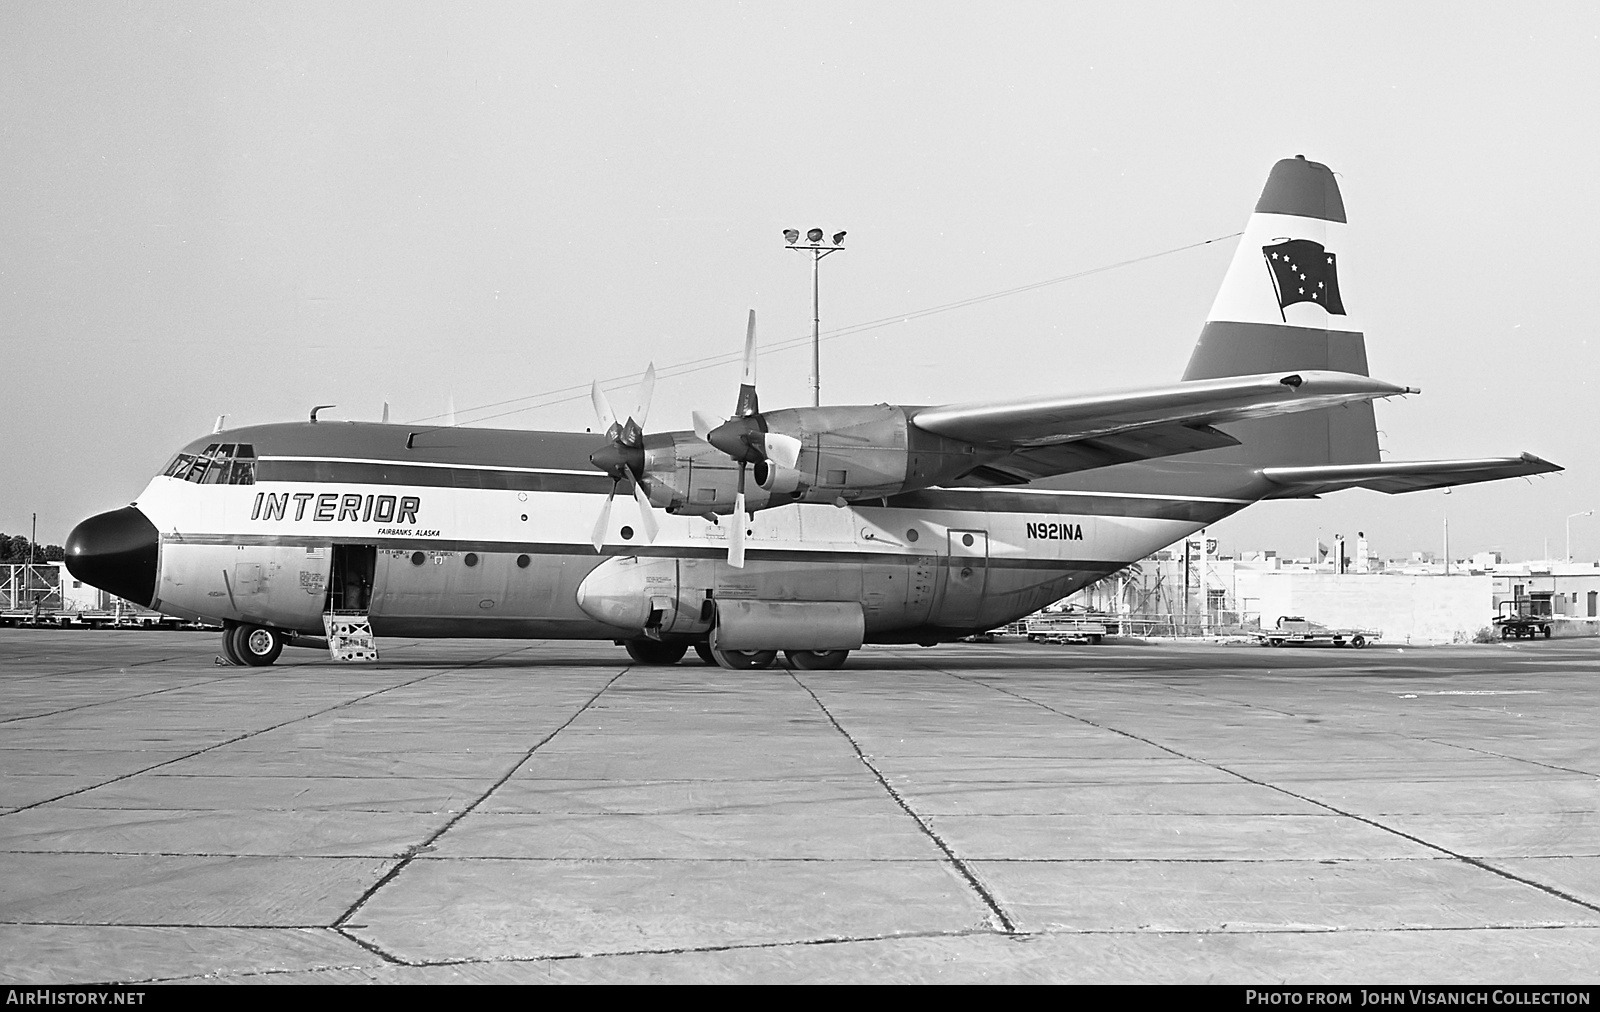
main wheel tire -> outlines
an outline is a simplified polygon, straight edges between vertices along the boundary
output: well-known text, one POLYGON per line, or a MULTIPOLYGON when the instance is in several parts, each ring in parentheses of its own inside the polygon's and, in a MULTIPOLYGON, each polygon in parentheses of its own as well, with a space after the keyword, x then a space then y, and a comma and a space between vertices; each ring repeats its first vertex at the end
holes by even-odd
POLYGON ((284 637, 280 631, 267 627, 255 625, 238 625, 233 632, 234 650, 246 666, 267 666, 273 664, 280 654, 284 645, 284 637))
POLYGON ((233 666, 244 666, 245 662, 238 651, 235 642, 238 625, 227 625, 222 632, 222 648, 224 656, 233 666))
POLYGON ((695 652, 706 665, 711 666, 717 666, 718 663, 709 646, 705 641, 698 641, 693 644, 693 648, 695 652))
POLYGON ((644 665, 661 666, 676 664, 687 652, 688 644, 683 642, 671 643, 648 639, 632 639, 624 643, 625 648, 630 656, 637 662, 644 665))
POLYGON ((719 666, 733 670, 754 670, 768 668, 776 659, 777 651, 759 651, 713 650, 712 652, 719 666))
POLYGON ((796 651, 785 651, 785 656, 791 666, 806 670, 835 670, 843 667, 851 651, 841 649, 839 650, 811 651, 802 650, 796 651))

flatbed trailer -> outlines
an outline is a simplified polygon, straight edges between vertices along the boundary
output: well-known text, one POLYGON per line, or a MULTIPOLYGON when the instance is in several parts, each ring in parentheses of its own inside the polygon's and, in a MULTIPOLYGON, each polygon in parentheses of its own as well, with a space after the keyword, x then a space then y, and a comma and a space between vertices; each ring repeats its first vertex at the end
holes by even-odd
POLYGON ((1381 638, 1381 632, 1373 629, 1331 628, 1319 625, 1299 616, 1283 616, 1278 619, 1275 627, 1257 635, 1262 644, 1275 647, 1324 645, 1338 647, 1347 646, 1357 649, 1363 648, 1367 643, 1381 638))
POLYGON ((1031 616, 1025 620, 1024 628, 1028 639, 1033 642, 1060 643, 1079 643, 1100 644, 1107 635, 1116 635, 1121 626, 1113 617, 1086 612, 1064 612, 1031 616))
POLYGON ((1539 614, 1531 611, 1527 608, 1528 598, 1500 602, 1499 613, 1493 620, 1493 627, 1498 630, 1501 639, 1543 637, 1548 639, 1551 635, 1551 616, 1539 614))
POLYGON ((0 611, 0 626, 12 627, 67 628, 93 628, 179 629, 188 625, 198 628, 203 626, 196 623, 186 623, 183 619, 149 611, 73 611, 22 609, 0 611))

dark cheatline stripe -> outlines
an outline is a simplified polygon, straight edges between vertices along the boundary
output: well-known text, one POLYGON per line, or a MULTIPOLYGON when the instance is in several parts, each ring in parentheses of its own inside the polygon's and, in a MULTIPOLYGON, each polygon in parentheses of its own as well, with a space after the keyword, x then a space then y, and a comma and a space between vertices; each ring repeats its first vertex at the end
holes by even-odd
MULTIPOLYGON (((612 482, 605 474, 579 475, 392 463, 369 463, 340 460, 266 460, 258 464, 257 482, 289 482, 406 485, 424 487, 577 493, 603 495, 612 492, 612 482)), ((961 490, 927 489, 889 497, 886 506, 901 509, 935 509, 967 513, 999 512, 1036 515, 1053 514, 1109 516, 1211 523, 1239 509, 1242 504, 1168 499, 1129 498, 1089 494, 1057 494, 1023 493, 1011 490, 961 490)), ((625 481, 617 490, 619 495, 631 495, 631 486, 625 481)), ((861 509, 872 509, 879 499, 856 505, 861 509)))
MULTIPOLYGON (((163 534, 162 544, 221 545, 321 548, 339 544, 374 545, 379 549, 513 555, 568 556, 595 559, 611 556, 659 557, 725 560, 728 551, 722 546, 646 546, 608 545, 598 554, 590 544, 365 537, 317 537, 282 535, 217 535, 163 534)), ((747 540, 746 560, 823 565, 854 564, 910 564, 919 560, 938 564, 947 557, 925 554, 751 548, 747 540)), ((991 558, 986 561, 989 569, 1116 572, 1129 563, 1122 561, 1036 558, 991 558)), ((963 565, 972 565, 974 560, 957 556, 963 565)))
MULTIPOLYGON (((601 472, 589 475, 540 473, 518 471, 391 463, 367 463, 342 460, 264 460, 258 464, 257 481, 408 485, 423 487, 606 494, 612 491, 612 480, 601 472)), ((619 495, 631 495, 631 486, 625 482, 618 488, 619 495)))
POLYGON ((1242 508, 1242 503, 1116 497, 1087 494, 1066 494, 1056 495, 997 490, 967 491, 930 489, 889 497, 886 504, 891 508, 1027 514, 1100 516, 1212 523, 1242 508))

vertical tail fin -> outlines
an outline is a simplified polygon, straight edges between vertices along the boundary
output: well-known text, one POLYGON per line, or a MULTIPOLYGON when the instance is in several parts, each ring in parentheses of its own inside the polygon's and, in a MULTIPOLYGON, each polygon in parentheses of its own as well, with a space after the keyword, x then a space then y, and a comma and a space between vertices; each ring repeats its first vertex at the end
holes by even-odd
MULTIPOLYGON (((1338 261, 1347 228, 1343 200, 1331 169, 1299 156, 1276 163, 1238 246, 1183 378, 1193 380, 1295 369, 1324 369, 1369 375, 1363 335, 1349 315, 1339 286, 1338 261)), ((1377 462, 1379 458, 1373 410, 1370 402, 1224 426, 1242 445, 1220 451, 1211 459, 1277 466, 1377 462)))

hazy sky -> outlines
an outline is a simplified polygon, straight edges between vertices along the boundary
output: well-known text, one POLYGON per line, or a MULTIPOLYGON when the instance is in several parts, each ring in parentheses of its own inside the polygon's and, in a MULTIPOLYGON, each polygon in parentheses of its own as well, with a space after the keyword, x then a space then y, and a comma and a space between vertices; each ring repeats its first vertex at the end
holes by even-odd
MULTIPOLYGON (((1600 6, 1573 4, 594 3, 7 3, 0 5, 0 351, 6 410, 0 457, 0 530, 25 533, 36 509, 41 540, 59 542, 80 518, 131 501, 177 447, 228 414, 230 425, 302 418, 313 403, 338 403, 329 417, 423 419, 457 406, 460 421, 540 429, 589 426, 588 381, 616 378, 621 401, 650 359, 661 369, 650 428, 689 428, 691 408, 725 415, 737 394, 736 364, 666 376, 673 366, 738 351, 748 307, 769 346, 810 332, 809 261, 782 247, 782 227, 848 229, 847 250, 822 263, 823 330, 913 316, 823 344, 826 401, 928 403, 1144 385, 1178 379, 1235 244, 1232 239, 931 316, 933 308, 1239 232, 1275 159, 1301 153, 1338 171, 1352 225, 1351 249, 1340 251, 1341 293, 1365 326, 1373 374, 1425 393, 1377 407, 1387 457, 1417 459, 1535 453, 1569 468, 1557 476, 1402 497, 1350 491, 1316 503, 1264 503, 1213 529, 1227 548, 1306 552, 1314 538, 1364 529, 1380 554, 1436 548, 1448 506, 1453 554, 1497 548, 1516 558, 1560 553, 1567 515, 1598 506, 1594 238, 1600 210, 1600 6)), ((808 403, 806 350, 765 354, 760 385, 765 407, 808 403)), ((1571 521, 1575 555, 1600 558, 1600 514, 1571 521)))

